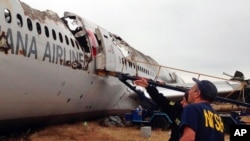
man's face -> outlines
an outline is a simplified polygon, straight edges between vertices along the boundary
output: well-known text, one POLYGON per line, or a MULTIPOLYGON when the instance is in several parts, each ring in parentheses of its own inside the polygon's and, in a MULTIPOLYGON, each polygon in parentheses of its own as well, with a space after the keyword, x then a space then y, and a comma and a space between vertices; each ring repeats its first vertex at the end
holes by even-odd
POLYGON ((188 103, 193 103, 197 97, 198 95, 199 97, 200 91, 196 83, 188 92, 189 93, 188 98, 188 103))

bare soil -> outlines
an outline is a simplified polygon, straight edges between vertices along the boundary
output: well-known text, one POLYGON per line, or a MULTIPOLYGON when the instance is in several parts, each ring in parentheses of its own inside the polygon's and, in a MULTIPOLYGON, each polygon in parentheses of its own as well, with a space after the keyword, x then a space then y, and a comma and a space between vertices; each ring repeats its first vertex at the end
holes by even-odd
MULTIPOLYGON (((0 140, 3 141, 158 141, 163 140, 167 141, 170 135, 170 130, 166 131, 158 130, 154 130, 153 129, 152 134, 149 138, 145 138, 141 135, 140 131, 140 127, 105 127, 100 125, 98 121, 92 121, 88 122, 82 122, 71 124, 56 125, 48 127, 30 134, 16 137, 1 137, 0 140)), ((229 135, 225 134, 225 141, 229 141, 229 135)))
POLYGON ((82 122, 71 124, 56 125, 48 127, 39 131, 37 131, 27 136, 11 137, 6 138, 2 137, 2 140, 7 141, 143 141, 147 140, 148 141, 152 141, 167 140, 169 136, 169 132, 167 131, 156 130, 152 131, 152 136, 146 139, 140 133, 140 128, 135 126, 131 127, 105 127, 100 125, 98 121, 91 121, 89 122, 82 122))
MULTIPOLYGON (((152 134, 149 138, 145 138, 141 135, 140 131, 140 127, 132 126, 134 127, 105 127, 100 125, 98 121, 84 121, 86 122, 81 122, 70 124, 66 124, 50 126, 43 128, 45 129, 38 130, 32 133, 27 134, 16 137, 0 137, 0 141, 158 141, 163 140, 167 141, 169 137, 170 133, 170 131, 153 130, 152 134)), ((243 117, 242 119, 245 121, 249 124, 250 122, 250 117, 243 117)), ((229 141, 229 135, 225 134, 225 141, 229 141)))

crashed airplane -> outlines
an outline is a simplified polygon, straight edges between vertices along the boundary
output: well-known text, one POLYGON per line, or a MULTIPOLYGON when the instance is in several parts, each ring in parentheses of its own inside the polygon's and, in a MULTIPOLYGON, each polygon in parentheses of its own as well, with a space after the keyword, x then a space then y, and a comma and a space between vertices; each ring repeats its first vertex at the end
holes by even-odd
MULTIPOLYGON (((58 14, 50 10, 40 11, 32 8, 28 5, 18 0, 0 0, 0 15, 1 19, 0 24, 0 72, 1 76, 0 83, 0 115, 0 131, 15 130, 25 126, 44 124, 56 122, 60 122, 81 120, 99 117, 107 115, 121 114, 136 107, 139 101, 134 98, 135 93, 131 90, 112 74, 121 73, 143 77, 164 82, 168 84, 182 84, 185 82, 179 77, 166 69, 159 71, 159 65, 155 60, 132 47, 119 36, 109 32, 100 26, 92 23, 74 13, 68 12, 64 12, 64 17, 59 17, 58 14)), ((227 85, 226 91, 234 89, 227 85)), ((172 95, 165 95, 170 97, 172 95)))

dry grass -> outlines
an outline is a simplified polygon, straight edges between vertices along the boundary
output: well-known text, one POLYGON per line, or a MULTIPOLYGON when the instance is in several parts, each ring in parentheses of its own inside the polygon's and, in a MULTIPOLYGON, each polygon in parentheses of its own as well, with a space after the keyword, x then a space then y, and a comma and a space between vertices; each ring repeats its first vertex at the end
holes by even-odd
MULTIPOLYGON (((27 136, 23 136, 14 138, 7 138, 9 139, 0 138, 1 141, 56 141, 158 141, 163 140, 167 141, 169 137, 169 131, 165 131, 157 130, 152 131, 152 136, 147 139, 144 138, 140 133, 140 128, 138 127, 104 127, 99 124, 99 122, 95 121, 89 121, 87 124, 82 122, 78 123, 70 124, 56 125, 48 127, 45 128, 39 131, 37 131, 27 136)), ((250 117, 243 117, 244 121, 250 123, 250 117)), ((229 141, 229 136, 225 134, 225 141, 229 141)))
MULTIPOLYGON (((156 141, 165 140, 167 141, 169 137, 169 131, 154 130, 152 133, 151 137, 147 138, 147 139, 143 137, 140 133, 140 128, 136 127, 106 127, 100 126, 98 122, 94 121, 90 121, 86 126, 84 123, 66 124, 54 126, 51 126, 44 129, 31 134, 29 136, 23 137, 10 138, 6 139, 1 139, 4 141, 156 141)), ((229 136, 225 134, 225 141, 229 141, 229 136)))
POLYGON ((82 123, 69 124, 65 124, 61 125, 48 127, 40 131, 38 131, 32 134, 27 137, 23 137, 4 139, 7 141, 17 140, 18 141, 86 141, 139 141, 152 141, 167 140, 169 136, 169 135, 168 131, 166 131, 156 130, 152 132, 152 136, 147 139, 143 137, 140 133, 140 129, 137 127, 106 127, 100 126, 98 122, 94 121, 91 121, 86 124, 82 123))

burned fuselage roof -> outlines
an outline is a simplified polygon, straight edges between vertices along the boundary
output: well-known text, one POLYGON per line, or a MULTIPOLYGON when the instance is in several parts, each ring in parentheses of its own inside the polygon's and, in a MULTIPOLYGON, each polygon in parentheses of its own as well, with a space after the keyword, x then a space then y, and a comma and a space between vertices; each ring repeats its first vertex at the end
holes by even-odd
POLYGON ((58 15, 58 14, 51 10, 41 11, 30 7, 30 6, 23 2, 20 2, 23 9, 24 10, 24 14, 28 16, 29 17, 34 20, 36 19, 40 21, 40 22, 44 22, 47 18, 48 19, 52 20, 56 22, 61 22, 61 18, 58 15))

